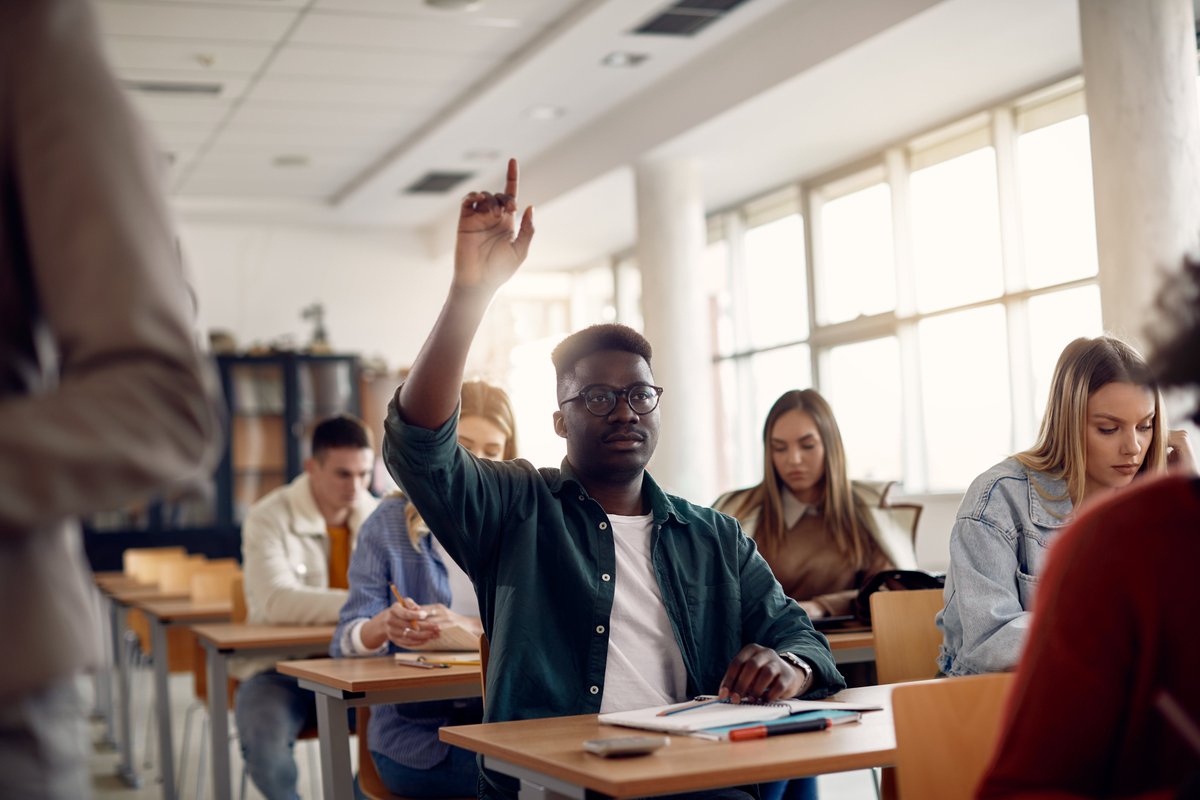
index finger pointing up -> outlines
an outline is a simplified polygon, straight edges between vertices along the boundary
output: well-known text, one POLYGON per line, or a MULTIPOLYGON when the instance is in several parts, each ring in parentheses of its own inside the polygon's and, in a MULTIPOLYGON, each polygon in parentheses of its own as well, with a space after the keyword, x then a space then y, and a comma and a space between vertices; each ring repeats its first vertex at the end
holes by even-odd
POLYGON ((509 158, 505 188, 504 193, 515 199, 518 194, 518 164, 516 158, 509 158))

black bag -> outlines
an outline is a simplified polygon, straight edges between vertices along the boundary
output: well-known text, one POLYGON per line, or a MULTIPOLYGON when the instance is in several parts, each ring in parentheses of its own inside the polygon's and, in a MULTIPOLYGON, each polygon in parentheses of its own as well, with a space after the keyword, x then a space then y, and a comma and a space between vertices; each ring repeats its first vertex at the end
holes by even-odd
POLYGON ((855 599, 853 607, 856 618, 867 625, 871 624, 870 595, 878 591, 890 591, 943 589, 945 581, 945 574, 936 574, 918 570, 885 570, 874 575, 861 589, 855 599))

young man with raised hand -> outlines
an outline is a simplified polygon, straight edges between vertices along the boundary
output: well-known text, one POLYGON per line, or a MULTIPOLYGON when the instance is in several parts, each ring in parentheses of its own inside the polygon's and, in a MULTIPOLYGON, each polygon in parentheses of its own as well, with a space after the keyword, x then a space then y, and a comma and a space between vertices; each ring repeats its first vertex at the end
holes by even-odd
MULTIPOLYGON (((517 164, 510 160, 504 193, 471 192, 461 206, 452 286, 439 317, 409 375, 390 404, 384 449, 385 461, 447 551, 473 579, 491 648, 485 721, 497 721, 612 711, 668 703, 715 691, 733 700, 829 695, 845 686, 823 636, 815 632, 803 611, 783 593, 766 564, 732 518, 663 492, 644 469, 658 441, 661 388, 654 384, 650 345, 637 332, 620 325, 596 326, 571 335, 554 350, 559 408, 553 427, 567 442, 567 455, 560 469, 536 469, 526 461, 493 462, 476 459, 455 443, 456 406, 468 349, 491 299, 525 259, 534 233, 531 207, 516 222, 517 164)), ((481 797, 514 797, 516 782, 485 771, 481 797)))

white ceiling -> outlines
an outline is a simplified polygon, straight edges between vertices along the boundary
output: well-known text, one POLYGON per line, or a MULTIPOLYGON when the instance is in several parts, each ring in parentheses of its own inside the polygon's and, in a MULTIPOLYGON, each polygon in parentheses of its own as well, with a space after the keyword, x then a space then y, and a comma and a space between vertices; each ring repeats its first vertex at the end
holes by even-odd
POLYGON ((421 0, 102 0, 98 4, 109 51, 121 77, 131 81, 199 81, 220 84, 219 95, 182 97, 130 92, 172 159, 170 187, 178 209, 195 217, 410 228, 424 231, 435 250, 445 247, 458 197, 469 188, 495 185, 507 154, 523 159, 523 200, 539 204, 537 264, 570 267, 630 243, 634 236, 632 165, 642 158, 694 158, 701 165, 708 207, 721 207, 794 179, 822 171, 1003 97, 1079 69, 1077 0, 750 0, 694 37, 638 36, 629 31, 674 0, 483 0, 473 12, 436 11, 421 0), (400 190, 430 170, 475 172, 475 177, 443 195, 404 195, 400 190), (649 56, 638 68, 603 67, 601 58, 619 49, 649 56), (563 108, 562 117, 537 122, 527 112, 541 104, 563 108), (302 166, 277 166, 279 157, 305 160, 302 166))

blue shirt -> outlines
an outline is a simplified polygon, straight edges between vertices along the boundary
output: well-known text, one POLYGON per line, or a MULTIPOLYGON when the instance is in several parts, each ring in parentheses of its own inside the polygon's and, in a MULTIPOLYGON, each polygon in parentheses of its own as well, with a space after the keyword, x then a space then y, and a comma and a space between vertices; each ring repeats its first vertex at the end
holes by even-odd
POLYGON ((1017 664, 1028 633, 1036 586, 1051 544, 1068 522, 1073 509, 1064 479, 1026 469, 1016 458, 1009 458, 978 476, 968 489, 959 508, 950 539, 950 564, 944 590, 945 606, 936 619, 944 637, 937 664, 945 675, 964 675, 1012 670, 1017 664))
MULTIPOLYGON (((452 599, 446 569, 427 537, 420 540, 420 550, 414 548, 408 537, 406 517, 407 501, 402 496, 384 499, 361 527, 349 567, 349 594, 340 614, 331 649, 334 657, 348 657, 353 651, 350 641, 351 630, 359 620, 368 619, 391 605, 394 599, 388 583, 394 583, 400 593, 422 604, 441 603, 449 607, 452 599)), ((442 725, 468 724, 480 721, 482 710, 479 700, 463 700, 373 706, 368 730, 369 748, 407 767, 427 770, 446 758, 449 746, 439 740, 437 731, 442 725)), ((402 648, 387 642, 386 653, 402 652, 402 648)))
MULTIPOLYGON (((607 514, 587 493, 565 460, 561 469, 536 469, 524 460, 500 462, 479 460, 456 444, 457 413, 435 431, 408 425, 399 417, 394 397, 385 424, 384 461, 446 550, 474 581, 485 631, 491 644, 485 722, 598 713, 604 689, 611 607, 616 579, 614 546, 607 514)), ((824 636, 816 632, 800 607, 784 594, 768 566, 732 517, 664 493, 647 473, 642 485, 652 513, 651 556, 655 577, 686 669, 688 695, 716 692, 730 662, 745 644, 752 643, 801 656, 813 666, 815 682, 810 697, 824 697, 845 687, 824 636)), ((483 794, 513 794, 516 786, 487 771, 483 794)))

